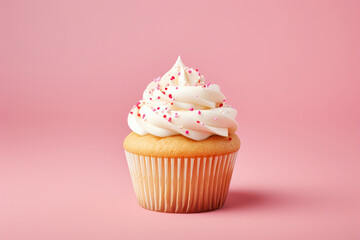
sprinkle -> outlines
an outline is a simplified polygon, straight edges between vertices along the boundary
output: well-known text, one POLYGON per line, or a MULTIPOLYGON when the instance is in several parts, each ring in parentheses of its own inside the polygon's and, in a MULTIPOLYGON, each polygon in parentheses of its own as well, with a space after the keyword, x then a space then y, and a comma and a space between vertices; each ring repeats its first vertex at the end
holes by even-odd
POLYGON ((165 110, 169 109, 167 108, 166 106, 165 110))
POLYGON ((201 113, 201 111, 198 111, 199 116, 201 113))
POLYGON ((158 96, 157 99, 160 99, 160 96, 158 96))
POLYGON ((197 72, 200 70, 196 69, 197 72))
POLYGON ((174 80, 176 78, 173 76, 171 76, 170 80, 174 80))
POLYGON ((164 115, 163 114, 163 118, 166 118, 168 116, 164 115))
POLYGON ((172 98, 172 94, 169 94, 169 98, 172 98))
POLYGON ((167 90, 167 88, 164 89, 167 90))
POLYGON ((143 120, 145 118, 145 114, 143 114, 142 117, 143 120))
POLYGON ((168 120, 170 123, 172 118, 170 117, 169 117, 168 120))
POLYGON ((140 117, 141 116, 138 112, 137 116, 140 117))
POLYGON ((200 123, 200 121, 195 121, 198 123, 200 123))
POLYGON ((187 134, 189 134, 189 131, 187 130, 184 132, 187 134))
POLYGON ((157 107, 157 110, 160 110, 160 107, 157 107))
POLYGON ((178 89, 178 87, 175 88, 178 89))
POLYGON ((164 93, 166 92, 162 91, 163 94, 166 94, 164 93))
POLYGON ((133 114, 132 110, 131 112, 130 110, 130 114, 133 114))
POLYGON ((204 126, 204 122, 201 122, 201 125, 204 126))
POLYGON ((230 136, 229 138, 230 142, 232 139, 230 136))
POLYGON ((226 99, 223 99, 223 102, 226 102, 226 99))
POLYGON ((192 71, 190 70, 187 71, 190 73, 192 73, 192 71))
POLYGON ((170 104, 173 105, 173 103, 170 104))
POLYGON ((153 112, 157 111, 155 110, 157 109, 152 109, 153 112))
POLYGON ((191 108, 188 110, 192 111, 195 109, 191 108))
POLYGON ((222 103, 218 106, 221 107, 223 106, 223 103, 222 103))
POLYGON ((182 74, 180 73, 182 72, 178 72, 178 75, 182 74))
POLYGON ((214 117, 214 120, 218 120, 218 118, 216 117, 214 117))
POLYGON ((152 98, 149 99, 152 100, 152 98))

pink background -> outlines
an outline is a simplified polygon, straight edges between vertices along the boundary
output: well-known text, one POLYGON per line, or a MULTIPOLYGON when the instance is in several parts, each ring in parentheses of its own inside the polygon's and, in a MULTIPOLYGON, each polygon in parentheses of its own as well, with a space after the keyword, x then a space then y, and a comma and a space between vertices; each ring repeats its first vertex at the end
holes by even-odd
POLYGON ((360 1, 354 1, 160 1, 69 1, 48 1, 2 0, 0 4, 0 240, 38 239, 215 239, 360 239, 359 223, 360 219, 360 106, 360 1), (137 205, 122 147, 123 138, 130 132, 126 120, 129 109, 140 98, 147 83, 170 68, 180 53, 186 65, 199 68, 207 80, 219 84, 229 103, 238 109, 239 135, 242 140, 242 147, 238 157, 227 201, 223 209, 209 213, 185 215, 156 213, 144 210, 137 205))

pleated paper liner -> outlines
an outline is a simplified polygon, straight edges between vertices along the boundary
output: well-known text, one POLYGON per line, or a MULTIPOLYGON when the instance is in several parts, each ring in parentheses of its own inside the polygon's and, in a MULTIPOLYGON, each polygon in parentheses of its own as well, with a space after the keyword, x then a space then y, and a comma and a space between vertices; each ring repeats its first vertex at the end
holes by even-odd
POLYGON ((125 151, 132 181, 137 199, 141 207, 154 211, 178 213, 191 213, 209 211, 217 209, 222 207, 226 199, 236 158, 237 152, 224 155, 206 157, 186 158, 167 158, 151 157, 133 154, 125 151))

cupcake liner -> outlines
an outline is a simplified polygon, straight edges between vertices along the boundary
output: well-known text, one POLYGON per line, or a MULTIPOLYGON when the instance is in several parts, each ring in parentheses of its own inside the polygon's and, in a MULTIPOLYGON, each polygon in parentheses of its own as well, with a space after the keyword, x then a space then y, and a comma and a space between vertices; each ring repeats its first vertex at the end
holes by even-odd
POLYGON ((141 207, 154 211, 180 213, 188 213, 208 211, 217 209, 223 206, 227 195, 235 162, 236 158, 237 152, 224 155, 189 158, 173 158, 144 156, 131 153, 125 151, 130 173, 136 196, 141 207))

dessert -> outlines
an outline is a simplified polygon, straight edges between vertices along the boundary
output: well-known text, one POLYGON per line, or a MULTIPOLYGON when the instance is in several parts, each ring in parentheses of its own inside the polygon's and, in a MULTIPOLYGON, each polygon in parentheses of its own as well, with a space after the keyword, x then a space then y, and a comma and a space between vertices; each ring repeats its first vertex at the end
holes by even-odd
POLYGON ((162 77, 157 78, 148 85, 143 94, 143 98, 132 108, 128 116, 128 124, 132 131, 124 140, 124 148, 136 196, 140 205, 145 208, 153 211, 187 213, 208 211, 217 209, 223 206, 228 190, 237 153, 240 147, 240 141, 235 132, 238 126, 235 120, 237 111, 227 104, 224 96, 216 84, 205 83, 204 76, 199 73, 198 69, 189 68, 184 65, 179 57, 174 66, 162 77))

